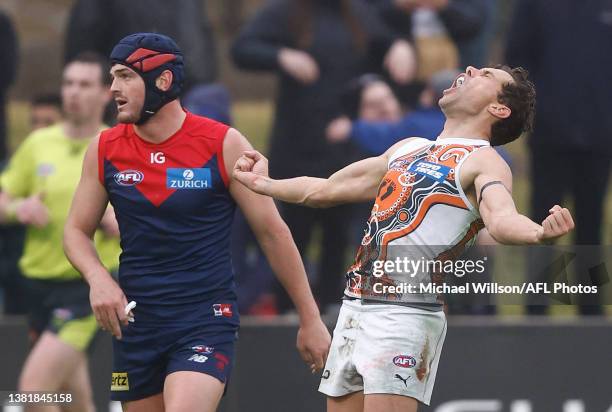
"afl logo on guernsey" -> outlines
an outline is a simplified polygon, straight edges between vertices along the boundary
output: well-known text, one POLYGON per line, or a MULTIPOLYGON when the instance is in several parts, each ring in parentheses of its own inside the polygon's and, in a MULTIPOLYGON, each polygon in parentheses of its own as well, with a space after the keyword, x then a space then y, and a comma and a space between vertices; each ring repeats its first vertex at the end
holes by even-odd
POLYGON ((167 188, 172 189, 208 189, 212 188, 211 172, 209 168, 169 168, 167 171, 167 188))
POLYGON ((397 366, 404 368, 412 368, 417 365, 416 364, 416 360, 413 356, 405 355, 398 355, 393 358, 393 363, 397 366))
POLYGON ((145 175, 141 172, 136 170, 127 170, 118 172, 114 175, 114 179, 116 183, 122 186, 133 186, 143 181, 145 175))

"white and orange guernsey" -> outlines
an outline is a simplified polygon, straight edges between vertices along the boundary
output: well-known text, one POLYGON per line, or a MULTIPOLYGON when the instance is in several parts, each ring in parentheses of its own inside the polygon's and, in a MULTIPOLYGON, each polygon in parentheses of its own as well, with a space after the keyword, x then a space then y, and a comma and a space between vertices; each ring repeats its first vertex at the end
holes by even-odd
POLYGON ((470 155, 481 148, 490 146, 487 140, 460 138, 446 138, 435 141, 419 138, 410 140, 393 153, 388 164, 388 170, 381 182, 376 199, 354 262, 347 272, 346 297, 385 302, 393 302, 430 310, 441 310, 441 303, 435 293, 388 293, 388 290, 402 290, 382 286, 416 285, 414 290, 421 290, 417 285, 437 281, 439 265, 431 264, 454 259, 473 243, 478 232, 483 226, 478 210, 470 203, 460 184, 461 166, 470 155))

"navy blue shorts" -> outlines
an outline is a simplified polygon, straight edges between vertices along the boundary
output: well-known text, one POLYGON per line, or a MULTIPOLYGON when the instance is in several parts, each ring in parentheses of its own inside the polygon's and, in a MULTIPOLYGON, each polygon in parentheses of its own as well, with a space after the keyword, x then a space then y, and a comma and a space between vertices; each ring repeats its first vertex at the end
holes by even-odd
POLYGON ((139 325, 138 315, 135 315, 137 321, 122 329, 122 340, 113 339, 113 369, 111 385, 111 399, 123 402, 132 401, 148 397, 162 392, 166 376, 176 371, 196 371, 215 377, 224 383, 228 382, 233 365, 235 345, 238 327, 234 322, 222 323, 224 317, 196 322, 182 326, 163 326, 139 325))

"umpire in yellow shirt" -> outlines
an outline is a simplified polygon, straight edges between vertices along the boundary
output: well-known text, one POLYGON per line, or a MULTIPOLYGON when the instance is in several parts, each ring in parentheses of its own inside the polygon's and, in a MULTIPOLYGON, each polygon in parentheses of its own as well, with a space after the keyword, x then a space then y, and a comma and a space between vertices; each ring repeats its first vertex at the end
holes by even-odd
MULTIPOLYGON (((24 252, 19 264, 29 290, 29 317, 31 337, 34 345, 24 365, 18 385, 20 391, 59 391, 72 393, 73 399, 70 410, 94 411, 86 353, 97 331, 96 321, 89 306, 89 287, 64 256, 62 244, 63 229, 73 195, 80 177, 83 158, 90 141, 105 127, 102 121, 104 109, 110 99, 108 66, 105 58, 91 53, 85 53, 70 61, 64 68, 61 88, 63 109, 65 120, 55 125, 37 130, 27 137, 15 153, 0 179, 0 222, 20 222, 27 226, 24 252)), ((108 209, 96 238, 96 246, 104 263, 111 271, 117 269, 119 252, 118 229, 113 212, 108 209)), ((26 411, 37 410, 35 405, 28 405, 26 411)))

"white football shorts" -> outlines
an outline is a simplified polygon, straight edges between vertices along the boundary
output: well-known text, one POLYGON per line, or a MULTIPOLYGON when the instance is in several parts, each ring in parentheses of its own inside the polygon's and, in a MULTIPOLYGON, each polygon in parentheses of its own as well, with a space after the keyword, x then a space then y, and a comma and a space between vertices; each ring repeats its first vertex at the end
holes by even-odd
POLYGON ((319 391, 331 397, 337 397, 360 391, 366 394, 393 394, 412 397, 429 406, 440 356, 447 329, 446 316, 441 310, 437 312, 403 306, 387 304, 363 304, 361 300, 345 300, 340 311, 326 365, 322 375, 319 391))

